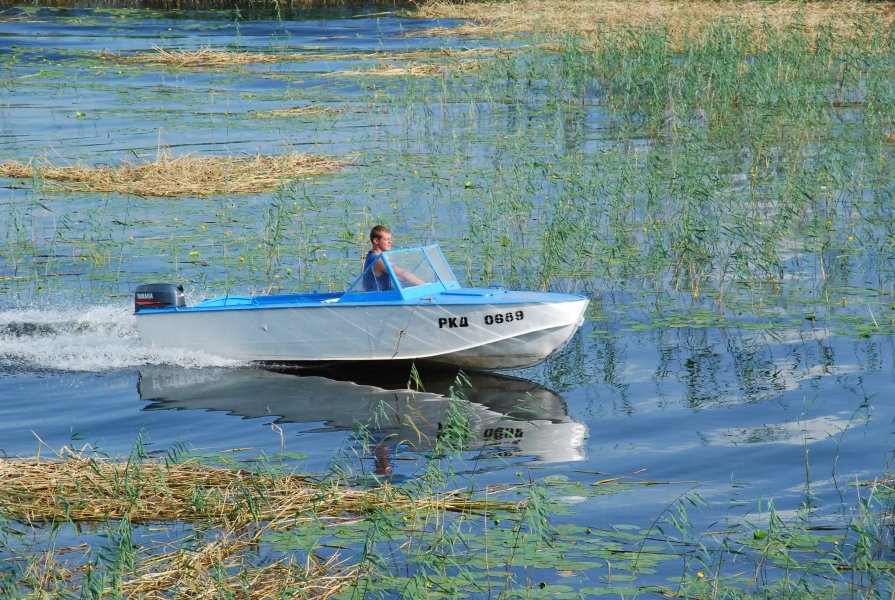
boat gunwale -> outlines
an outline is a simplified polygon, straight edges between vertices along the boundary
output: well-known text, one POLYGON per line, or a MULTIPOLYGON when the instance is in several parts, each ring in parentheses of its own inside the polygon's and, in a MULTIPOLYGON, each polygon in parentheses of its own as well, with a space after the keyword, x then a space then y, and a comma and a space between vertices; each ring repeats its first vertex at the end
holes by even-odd
MULTIPOLYGON (((384 300, 354 301, 296 300, 279 302, 271 300, 260 303, 255 303, 255 298, 275 298, 276 296, 240 296, 236 298, 253 300, 249 303, 202 306, 204 302, 225 301, 227 297, 209 299, 195 305, 183 307, 146 308, 134 313, 137 317, 155 314, 175 314, 209 312, 248 311, 324 308, 397 307, 437 306, 452 307, 472 307, 494 305, 537 305, 589 301, 586 296, 561 293, 506 290, 507 293, 484 296, 441 294, 405 300, 384 300), (537 298, 527 296, 530 294, 537 294, 537 298)), ((334 299, 339 300, 340 296, 336 295, 334 299)))

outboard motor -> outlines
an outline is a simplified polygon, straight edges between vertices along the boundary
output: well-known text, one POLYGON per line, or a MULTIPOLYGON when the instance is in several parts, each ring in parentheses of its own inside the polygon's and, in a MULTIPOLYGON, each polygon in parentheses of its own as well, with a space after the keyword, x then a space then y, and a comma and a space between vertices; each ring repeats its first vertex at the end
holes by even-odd
POLYGON ((183 286, 169 283, 158 283, 154 284, 146 284, 137 286, 134 297, 135 313, 143 309, 155 308, 184 307, 186 306, 183 286))

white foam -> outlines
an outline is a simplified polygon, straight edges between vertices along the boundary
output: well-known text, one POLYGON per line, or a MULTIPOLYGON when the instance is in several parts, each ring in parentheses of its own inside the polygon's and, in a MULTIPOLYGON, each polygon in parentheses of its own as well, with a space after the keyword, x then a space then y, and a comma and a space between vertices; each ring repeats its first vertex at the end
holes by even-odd
POLYGON ((141 342, 130 304, 95 306, 80 309, 71 308, 49 309, 28 309, 0 311, 0 365, 35 370, 85 371, 94 372, 146 365, 176 365, 185 367, 238 366, 242 363, 198 352, 190 352, 168 348, 149 347, 141 342))

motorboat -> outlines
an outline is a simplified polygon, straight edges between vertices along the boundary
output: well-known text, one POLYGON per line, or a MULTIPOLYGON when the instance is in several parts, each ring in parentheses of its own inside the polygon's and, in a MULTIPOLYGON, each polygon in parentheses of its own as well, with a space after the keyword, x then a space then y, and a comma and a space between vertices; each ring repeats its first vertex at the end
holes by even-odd
POLYGON ((407 370, 389 369, 296 369, 249 366, 239 367, 186 368, 169 365, 152 365, 139 368, 137 388, 145 410, 209 410, 280 425, 287 423, 307 424, 304 434, 365 430, 378 441, 419 452, 430 451, 446 426, 448 407, 453 397, 461 395, 467 399, 465 414, 470 433, 463 443, 463 450, 480 452, 489 457, 518 457, 544 463, 583 460, 587 428, 570 417, 566 400, 550 389, 527 379, 489 372, 470 372, 458 379, 456 370, 421 370, 419 387, 409 380, 407 370))
POLYGON ((526 367, 542 362, 563 347, 580 327, 589 299, 578 295, 532 291, 514 291, 498 287, 474 288, 462 287, 438 245, 387 251, 381 254, 387 272, 374 277, 374 261, 345 292, 245 296, 229 295, 186 306, 182 286, 168 283, 140 285, 135 292, 135 316, 143 342, 160 347, 198 351, 234 360, 282 363, 324 363, 366 361, 411 361, 471 369, 500 370, 526 367))

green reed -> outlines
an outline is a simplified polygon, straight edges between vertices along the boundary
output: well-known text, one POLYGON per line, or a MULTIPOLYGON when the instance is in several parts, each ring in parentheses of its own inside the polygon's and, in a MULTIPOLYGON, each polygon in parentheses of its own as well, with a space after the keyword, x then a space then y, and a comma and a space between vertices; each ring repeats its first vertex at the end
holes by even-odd
MULTIPOLYGON (((774 595, 796 598, 887 597, 895 585, 892 561, 885 558, 885 549, 891 542, 891 534, 883 524, 880 503, 871 489, 850 506, 845 521, 834 525, 827 523, 815 524, 810 516, 803 511, 794 519, 784 520, 770 501, 765 504, 762 522, 748 522, 728 525, 726 532, 705 535, 688 542, 693 547, 688 559, 688 567, 677 588, 667 592, 686 596, 747 597, 774 595)), ((681 526, 680 522, 672 519, 674 526, 681 526)))
MULTIPOLYGON (((630 286, 652 279, 655 290, 684 289, 712 296, 720 304, 781 291, 784 277, 821 288, 845 289, 846 282, 868 275, 891 281, 891 267, 857 263, 874 254, 858 246, 875 234, 864 214, 891 194, 892 169, 885 159, 884 130, 879 127, 879 106, 865 82, 874 78, 873 95, 891 99, 892 87, 879 79, 879 72, 892 74, 892 56, 878 47, 856 59, 864 42, 839 39, 829 26, 810 39, 802 27, 767 32, 768 44, 757 50, 748 44, 743 25, 723 21, 703 40, 693 41, 680 52, 671 52, 667 33, 660 29, 627 33, 629 37, 601 45, 592 60, 582 59, 581 41, 564 39, 558 89, 596 95, 597 103, 580 96, 594 116, 605 119, 608 133, 592 152, 556 151, 549 134, 561 138, 558 128, 511 131, 507 153, 499 144, 487 205, 498 209, 470 213, 473 231, 480 221, 492 232, 506 214, 510 195, 536 197, 540 214, 507 240, 526 239, 543 247, 541 281, 563 276, 564 264, 574 263, 582 276, 596 265, 612 285, 630 286), (557 182, 550 195, 538 196, 551 181, 557 182), (827 263, 832 257, 840 268, 828 274, 827 263), (537 168, 540 163, 553 166, 551 174, 537 168), (503 167, 504 158, 523 168, 503 167)), ((489 71, 489 82, 503 74, 508 85, 492 84, 507 102, 526 102, 526 94, 519 91, 519 71, 532 60, 508 57, 516 66, 489 71)), ((529 77, 528 95, 549 75, 529 77)), ((868 36, 876 41, 884 36, 868 22, 868 36)), ((484 243, 486 264, 491 263, 494 245, 484 243)), ((571 113, 570 107, 558 102, 548 108, 571 113)))

